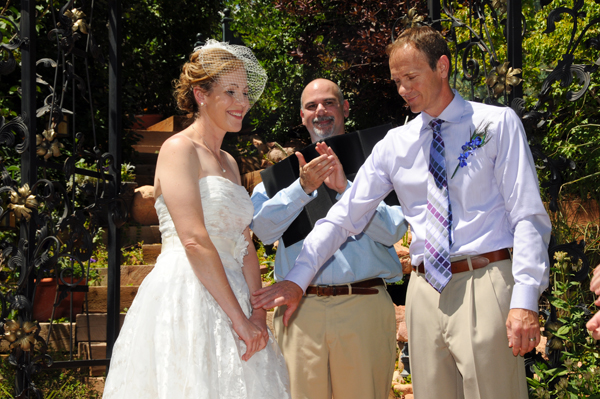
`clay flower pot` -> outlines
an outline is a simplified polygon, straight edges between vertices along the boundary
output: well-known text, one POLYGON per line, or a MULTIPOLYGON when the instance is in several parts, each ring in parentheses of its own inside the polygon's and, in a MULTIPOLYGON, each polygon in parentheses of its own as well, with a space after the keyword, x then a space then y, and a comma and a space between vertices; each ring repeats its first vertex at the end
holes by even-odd
MULTIPOLYGON (((60 297, 56 297, 57 285, 57 279, 53 277, 42 279, 37 286, 33 307, 33 319, 42 322, 46 322, 51 318, 54 301, 60 297)), ((65 318, 69 318, 71 298, 71 295, 68 293, 66 298, 61 301, 57 307, 54 315, 54 319, 65 318)), ((85 292, 73 292, 73 314, 71 319, 74 321, 76 315, 83 312, 83 304, 85 297, 85 292)), ((86 285, 85 278, 78 285, 86 285)))

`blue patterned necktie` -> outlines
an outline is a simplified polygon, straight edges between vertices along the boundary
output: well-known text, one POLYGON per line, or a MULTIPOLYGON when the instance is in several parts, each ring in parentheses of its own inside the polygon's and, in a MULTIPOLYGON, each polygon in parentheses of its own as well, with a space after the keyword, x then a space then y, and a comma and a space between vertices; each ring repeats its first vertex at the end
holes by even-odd
POLYGON ((433 131, 433 139, 431 144, 430 153, 429 171, 427 185, 426 239, 424 254, 425 279, 440 293, 452 277, 450 257, 450 248, 452 244, 452 215, 448 192, 447 176, 445 164, 445 153, 444 144, 441 134, 441 125, 443 121, 439 119, 434 119, 429 124, 433 131))

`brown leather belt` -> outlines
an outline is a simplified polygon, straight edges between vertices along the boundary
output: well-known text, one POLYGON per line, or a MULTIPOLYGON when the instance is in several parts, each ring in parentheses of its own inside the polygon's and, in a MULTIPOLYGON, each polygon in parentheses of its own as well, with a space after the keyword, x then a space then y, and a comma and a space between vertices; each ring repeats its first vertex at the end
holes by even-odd
MULTIPOLYGON (((491 263, 500 261, 510 259, 510 254, 509 250, 505 248, 505 249, 498 250, 470 257, 473 271, 484 267, 491 263)), ((451 270, 453 274, 464 272, 469 270, 469 267, 467 259, 463 259, 455 262, 451 262, 451 270)), ((413 266, 413 270, 423 274, 425 273, 423 262, 418 266, 413 266)))
POLYGON ((320 285, 307 287, 306 291, 306 295, 330 296, 347 295, 353 294, 362 295, 371 295, 376 294, 380 291, 374 287, 385 285, 383 278, 375 278, 345 285, 320 285))

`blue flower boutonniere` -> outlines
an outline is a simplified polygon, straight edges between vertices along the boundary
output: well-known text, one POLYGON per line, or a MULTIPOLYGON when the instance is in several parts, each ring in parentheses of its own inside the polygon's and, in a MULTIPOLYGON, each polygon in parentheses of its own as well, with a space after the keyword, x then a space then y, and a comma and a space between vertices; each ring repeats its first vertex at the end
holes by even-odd
POLYGON ((462 147, 463 152, 459 155, 458 159, 459 163, 456 167, 453 174, 452 173, 451 179, 454 177, 460 167, 461 168, 467 166, 467 159, 469 156, 474 154, 475 150, 481 147, 486 144, 489 140, 488 129, 492 122, 487 122, 486 124, 482 123, 479 125, 471 135, 470 140, 467 142, 462 147))

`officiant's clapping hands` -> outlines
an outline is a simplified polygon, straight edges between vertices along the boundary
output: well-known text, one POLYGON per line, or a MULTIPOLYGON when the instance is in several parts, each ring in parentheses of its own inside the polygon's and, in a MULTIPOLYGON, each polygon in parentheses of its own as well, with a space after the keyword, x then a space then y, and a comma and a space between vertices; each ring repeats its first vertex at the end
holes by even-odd
POLYGON ((307 163, 302 153, 298 152, 295 153, 299 161, 300 177, 300 183, 305 192, 309 194, 318 189, 324 183, 331 189, 340 193, 344 191, 347 184, 347 180, 342 167, 338 158, 331 148, 323 142, 317 142, 315 149, 320 155, 307 163))

